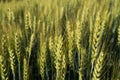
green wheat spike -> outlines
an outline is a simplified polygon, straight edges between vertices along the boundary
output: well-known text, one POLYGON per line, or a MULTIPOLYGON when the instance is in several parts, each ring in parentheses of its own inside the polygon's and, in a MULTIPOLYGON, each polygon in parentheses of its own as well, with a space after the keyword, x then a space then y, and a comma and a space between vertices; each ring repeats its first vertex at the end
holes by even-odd
POLYGON ((20 37, 18 33, 15 33, 15 52, 17 56, 18 64, 18 70, 19 80, 21 80, 21 41, 20 37))
POLYGON ((44 43, 46 42, 42 43, 41 48, 40 55, 39 59, 40 57, 40 73, 42 77, 42 80, 44 80, 45 72, 44 74, 45 70, 46 58, 46 43, 44 43))
POLYGON ((26 58, 24 58, 23 61, 23 80, 29 80, 29 66, 28 62, 26 58))
POLYGON ((105 53, 102 51, 101 51, 99 56, 97 60, 96 61, 94 68, 92 79, 93 80, 105 80, 102 78, 104 78, 106 70, 106 66, 108 62, 107 55, 107 53, 105 53))
POLYGON ((1 54, 0 56, 0 67, 2 80, 9 80, 8 71, 6 65, 7 67, 6 60, 1 54))
POLYGON ((13 80, 16 80, 15 76, 16 72, 16 58, 14 53, 12 49, 10 47, 9 49, 10 60, 10 64, 13 75, 13 80))

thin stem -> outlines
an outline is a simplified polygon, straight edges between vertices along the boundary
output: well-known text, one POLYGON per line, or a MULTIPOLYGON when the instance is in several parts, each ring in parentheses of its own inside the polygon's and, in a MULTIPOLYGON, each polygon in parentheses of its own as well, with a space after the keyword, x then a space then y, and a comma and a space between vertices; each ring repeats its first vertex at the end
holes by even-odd
POLYGON ((68 80, 70 80, 70 67, 69 65, 68 74, 68 80))
POLYGON ((46 74, 47 80, 49 80, 48 69, 47 68, 47 64, 46 67, 46 74))
POLYGON ((56 80, 60 79, 59 78, 59 74, 57 70, 56 72, 56 80))
POLYGON ((21 69, 20 65, 20 61, 18 61, 18 70, 19 80, 21 80, 21 72, 20 67, 21 69))
POLYGON ((17 80, 15 78, 15 73, 13 73, 13 80, 17 80))

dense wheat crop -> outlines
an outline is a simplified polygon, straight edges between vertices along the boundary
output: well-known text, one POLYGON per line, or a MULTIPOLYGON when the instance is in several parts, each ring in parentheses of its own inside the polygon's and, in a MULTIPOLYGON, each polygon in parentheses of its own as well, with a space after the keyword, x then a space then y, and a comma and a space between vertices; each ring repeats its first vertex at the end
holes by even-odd
POLYGON ((120 80, 120 0, 0 0, 0 80, 120 80))

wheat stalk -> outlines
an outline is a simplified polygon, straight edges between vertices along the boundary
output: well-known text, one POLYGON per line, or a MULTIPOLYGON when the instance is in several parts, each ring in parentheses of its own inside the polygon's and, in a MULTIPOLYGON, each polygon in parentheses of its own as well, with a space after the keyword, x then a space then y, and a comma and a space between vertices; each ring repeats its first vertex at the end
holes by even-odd
POLYGON ((86 72, 85 71, 89 65, 88 63, 87 65, 88 59, 88 55, 86 49, 81 47, 80 53, 81 53, 80 65, 79 72, 79 80, 82 80, 80 79, 84 80, 85 78, 86 72))
POLYGON ((93 68, 95 61, 97 57, 99 55, 99 52, 100 52, 101 42, 102 41, 102 36, 104 31, 104 27, 105 27, 105 21, 103 19, 102 24, 101 24, 101 20, 100 20, 100 13, 98 12, 97 16, 96 16, 97 18, 96 18, 95 25, 94 25, 94 31, 93 31, 93 40, 92 40, 92 54, 91 55, 92 68, 91 68, 91 73, 93 68), (101 25, 100 24, 101 24, 101 25))
POLYGON ((36 22, 36 16, 34 16, 33 26, 33 30, 34 34, 36 32, 37 22, 36 24, 37 20, 36 22))
POLYGON ((85 36, 85 31, 84 33, 85 29, 87 32, 85 21, 86 23, 87 16, 86 18, 87 14, 87 9, 88 11, 87 7, 84 6, 84 8, 81 16, 81 20, 77 20, 76 25, 77 25, 76 28, 77 26, 75 34, 76 33, 77 33, 76 36, 77 34, 76 43, 77 41, 76 45, 77 43, 78 55, 78 61, 79 67, 78 72, 79 76, 79 80, 84 80, 85 78, 86 73, 85 70, 87 66, 86 67, 87 62, 87 58, 88 60, 87 55, 88 55, 86 51, 87 50, 83 48, 83 45, 86 45, 82 42, 84 42, 83 39, 84 41, 83 37, 85 36))
POLYGON ((30 38, 30 43, 28 47, 27 46, 28 51, 28 55, 27 53, 29 60, 30 58, 32 49, 34 46, 35 37, 35 33, 33 33, 30 38))
POLYGON ((7 67, 6 60, 4 57, 4 56, 0 55, 0 67, 2 80, 9 80, 8 71, 6 65, 7 67))
POLYGON ((6 35, 3 35, 1 41, 2 45, 1 43, 2 48, 2 52, 4 56, 8 57, 8 53, 7 44, 7 39, 6 35))
POLYGON ((106 66, 108 62, 107 56, 108 58, 106 51, 105 53, 102 51, 101 51, 99 56, 97 60, 96 61, 94 68, 92 79, 93 80, 106 80, 104 79, 106 68, 106 66))
POLYGON ((29 46, 31 34, 32 27, 31 16, 30 12, 28 11, 26 11, 25 16, 25 21, 24 19, 25 25, 25 33, 26 41, 27 39, 26 45, 29 46))
POLYGON ((19 80, 21 80, 21 41, 20 37, 18 33, 15 33, 15 39, 14 37, 15 41, 15 52, 17 56, 18 64, 18 70, 19 80))
POLYGON ((31 15, 29 11, 26 11, 25 18, 25 29, 27 30, 31 29, 32 25, 31 19, 31 15))
POLYGON ((24 58, 23 61, 23 80, 29 80, 29 66, 28 62, 26 58, 24 58))
POLYGON ((81 39, 81 30, 82 28, 79 20, 77 20, 76 23, 76 28, 75 33, 76 37, 75 35, 76 39, 75 37, 77 47, 79 52, 80 52, 81 39))
MULTIPOLYGON (((55 62, 54 64, 55 58, 55 48, 54 37, 53 39, 50 35, 49 42, 50 55, 51 61, 52 73, 50 74, 54 75, 54 70, 55 62)), ((54 79, 54 76, 52 76, 52 79, 54 79)))
POLYGON ((2 45, 1 43, 1 45, 2 49, 1 47, 2 51, 1 60, 1 71, 2 79, 5 80, 6 79, 7 80, 8 79, 8 75, 9 65, 9 61, 8 57, 9 59, 8 49, 7 44, 8 46, 7 39, 8 35, 7 37, 4 33, 1 40, 2 45), (2 60, 3 60, 3 61, 2 62, 2 60), (2 64, 3 64, 3 65, 2 66, 2 64), (6 67, 6 65, 7 65, 7 66, 6 67))
POLYGON ((45 72, 44 74, 45 70, 46 58, 46 43, 44 41, 41 46, 39 60, 40 58, 40 73, 42 77, 42 80, 44 80, 45 72))
POLYGON ((101 40, 101 33, 100 20, 100 14, 98 13, 95 24, 94 29, 93 37, 92 46, 92 57, 91 55, 92 59, 91 62, 92 60, 92 64, 96 59, 97 54, 98 56, 99 51, 98 51, 101 40))
MULTIPOLYGON (((117 79, 120 80, 120 56, 119 54, 118 66, 118 74, 117 79)), ((120 49, 120 25, 118 28, 118 43, 120 49)), ((119 51, 119 53, 120 53, 120 52, 119 51)))
POLYGON ((118 28, 118 43, 120 46, 120 25, 118 28))
POLYGON ((73 34, 74 34, 72 30, 71 32, 71 28, 69 20, 66 25, 67 32, 68 40, 68 53, 69 63, 72 68, 74 64, 73 61, 73 55, 74 57, 73 52, 73 44, 74 38, 73 34))
POLYGON ((21 43, 20 34, 16 33, 15 34, 15 39, 14 37, 15 41, 15 53, 17 54, 17 58, 19 62, 20 61, 21 53, 21 43))
POLYGON ((63 39, 61 35, 59 37, 55 37, 55 47, 56 45, 55 49, 56 47, 55 51, 56 49, 55 56, 55 60, 54 64, 55 62, 56 74, 56 80, 64 80, 65 78, 65 74, 66 64, 65 59, 65 55, 62 50, 64 49, 62 49, 63 43, 63 41, 62 43, 63 39), (61 65, 62 65, 62 66, 61 67, 61 65))
POLYGON ((16 80, 15 77, 16 79, 15 75, 16 67, 16 63, 15 65, 16 61, 16 58, 14 53, 12 49, 10 47, 9 50, 10 60, 10 64, 13 75, 13 80, 16 80))

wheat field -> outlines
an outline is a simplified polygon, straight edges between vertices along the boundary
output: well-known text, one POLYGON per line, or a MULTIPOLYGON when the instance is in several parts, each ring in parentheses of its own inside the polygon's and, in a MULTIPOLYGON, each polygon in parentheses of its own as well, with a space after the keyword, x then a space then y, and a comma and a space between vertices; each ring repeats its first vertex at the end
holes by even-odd
POLYGON ((120 0, 0 0, 0 80, 120 80, 120 3, 119 5, 120 0))

